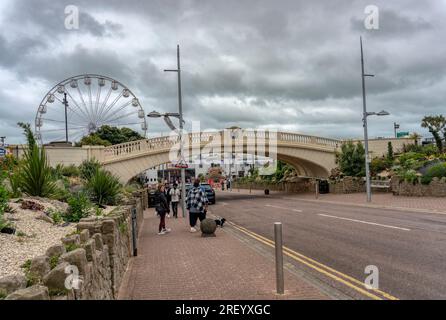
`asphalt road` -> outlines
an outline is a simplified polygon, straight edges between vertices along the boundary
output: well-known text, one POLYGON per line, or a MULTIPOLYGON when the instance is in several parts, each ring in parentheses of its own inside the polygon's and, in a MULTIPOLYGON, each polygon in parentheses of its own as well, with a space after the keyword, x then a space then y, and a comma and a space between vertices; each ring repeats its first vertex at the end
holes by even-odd
MULTIPOLYGON (((283 222, 283 240, 285 246, 334 270, 358 280, 362 283, 367 276, 364 269, 371 264, 379 268, 379 290, 400 299, 446 299, 446 215, 383 209, 302 201, 289 195, 274 194, 269 196, 244 194, 235 192, 217 192, 217 204, 210 208, 212 213, 224 217, 235 224, 264 237, 273 240, 273 222, 283 222)), ((359 299, 368 298, 333 277, 327 277, 324 273, 293 260, 294 264, 310 275, 353 298, 359 299)))

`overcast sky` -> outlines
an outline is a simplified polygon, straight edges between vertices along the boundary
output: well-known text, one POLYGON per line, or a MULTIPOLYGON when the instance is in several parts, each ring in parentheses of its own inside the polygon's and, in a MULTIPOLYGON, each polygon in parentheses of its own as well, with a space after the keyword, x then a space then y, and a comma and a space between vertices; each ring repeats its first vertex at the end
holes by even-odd
MULTIPOLYGON (((26 0, 0 0, 0 136, 6 136, 9 143, 23 142, 21 131, 16 125, 17 121, 33 122, 38 105, 49 89, 65 78, 83 73, 98 73, 115 78, 128 86, 139 99, 146 112, 153 110, 172 112, 177 110, 177 91, 175 74, 162 72, 164 68, 176 68, 176 45, 180 44, 182 52, 182 71, 185 120, 200 120, 202 128, 223 128, 233 125, 249 128, 271 128, 337 138, 360 137, 362 133, 362 106, 360 74, 359 37, 363 35, 367 73, 374 73, 376 77, 367 79, 368 105, 370 111, 388 110, 392 116, 370 119, 370 136, 393 136, 393 121, 401 123, 401 130, 429 134, 419 126, 422 115, 446 113, 446 40, 446 0, 357 1, 349 0, 306 1, 300 0, 203 0, 199 1, 159 0, 132 1, 112 0, 96 1, 26 0), (80 11, 79 30, 66 30, 64 8, 70 4, 78 6, 80 11), (365 6, 373 4, 380 9, 379 30, 365 30, 365 6)), ((149 119, 149 132, 165 131, 165 123, 149 119)))

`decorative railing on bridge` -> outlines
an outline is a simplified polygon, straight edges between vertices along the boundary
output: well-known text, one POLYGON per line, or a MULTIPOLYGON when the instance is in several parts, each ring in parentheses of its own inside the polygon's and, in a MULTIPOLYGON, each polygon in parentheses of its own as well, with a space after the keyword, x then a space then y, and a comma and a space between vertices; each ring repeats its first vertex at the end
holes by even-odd
MULTIPOLYGON (((104 161, 108 161, 135 155, 158 151, 168 149, 178 142, 178 138, 173 136, 164 136, 114 145, 109 147, 104 148, 104 161)), ((335 149, 342 144, 340 140, 319 137, 294 133, 282 132, 274 132, 274 139, 277 139, 277 143, 288 143, 305 144, 326 147, 335 149)), ((222 137, 223 131, 218 132, 203 132, 191 133, 187 135, 189 138, 189 145, 207 143, 216 139, 222 139, 219 141, 225 141, 222 137)), ((269 131, 254 131, 244 131, 242 135, 248 139, 262 138, 266 141, 273 137, 269 131)))

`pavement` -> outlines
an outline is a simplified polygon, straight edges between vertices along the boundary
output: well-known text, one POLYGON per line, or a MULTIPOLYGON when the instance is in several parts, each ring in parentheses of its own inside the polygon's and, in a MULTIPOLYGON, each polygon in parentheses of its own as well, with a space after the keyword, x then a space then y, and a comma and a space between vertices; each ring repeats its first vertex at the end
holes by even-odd
POLYGON ((396 197, 390 194, 374 194, 372 204, 365 203, 365 194, 331 195, 321 195, 316 200, 313 194, 297 195, 273 192, 268 197, 260 190, 235 190, 229 191, 217 191, 217 204, 210 206, 210 215, 225 217, 228 221, 223 229, 217 229, 216 238, 202 238, 199 232, 190 234, 186 219, 168 220, 168 227, 173 229, 170 234, 162 236, 156 235, 158 221, 152 210, 147 211, 139 243, 139 256, 131 260, 120 293, 120 299, 347 299, 446 299, 446 279, 444 275, 446 264, 446 230, 445 199, 396 197), (283 222, 285 281, 286 294, 282 296, 275 295, 275 275, 273 226, 275 222, 283 222), (376 267, 376 284, 379 288, 371 289, 365 285, 370 267, 376 267))
POLYGON ((317 281, 354 299, 446 299, 446 279, 444 275, 446 264, 446 231, 445 198, 406 198, 394 197, 390 194, 374 194, 372 204, 365 204, 365 194, 333 195, 322 195, 316 200, 313 195, 296 195, 274 192, 269 196, 265 196, 262 191, 234 190, 217 193, 217 204, 211 208, 214 213, 224 217, 259 241, 272 241, 272 225, 277 221, 283 222, 283 240, 288 261, 308 279, 317 281), (376 266, 379 272, 379 290, 366 290, 364 282, 368 275, 364 269, 369 266, 376 266))
POLYGON ((171 233, 161 236, 157 235, 159 219, 155 217, 153 209, 149 209, 145 213, 144 224, 140 235, 138 247, 138 256, 131 259, 119 292, 119 299, 137 299, 164 300, 168 299, 191 300, 209 299, 214 300, 222 300, 321 299, 330 299, 337 296, 325 288, 307 280, 290 266, 285 269, 285 295, 279 295, 275 294, 275 267, 272 247, 262 244, 236 229, 233 225, 229 224, 217 229, 216 237, 208 238, 201 237, 201 232, 189 233, 188 219, 180 218, 167 220, 167 227, 172 229, 171 233))

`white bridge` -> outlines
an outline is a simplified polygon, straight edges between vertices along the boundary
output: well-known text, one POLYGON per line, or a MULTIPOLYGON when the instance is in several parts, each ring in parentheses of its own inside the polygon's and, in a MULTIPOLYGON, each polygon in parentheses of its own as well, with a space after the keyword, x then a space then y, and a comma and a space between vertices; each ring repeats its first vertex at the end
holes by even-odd
MULTIPOLYGON (((231 153, 240 153, 268 157, 280 160, 293 166, 300 176, 325 178, 329 176, 331 169, 335 168, 335 154, 343 141, 339 140, 295 133, 285 132, 275 132, 259 130, 244 130, 240 129, 234 138, 234 131, 204 132, 184 134, 184 152, 186 161, 197 155, 220 154, 224 162, 231 159, 224 159, 224 154, 231 153)), ((68 165, 79 165, 85 160, 95 159, 101 163, 103 167, 119 177, 121 183, 127 183, 130 179, 149 168, 178 160, 179 140, 178 136, 164 136, 115 145, 109 147, 97 146, 70 147, 50 146, 45 146, 48 156, 50 165, 55 166, 59 164, 68 165)), ((395 151, 404 143, 408 143, 408 139, 379 139, 370 141, 370 151, 376 155, 384 154, 389 140, 393 142, 395 151)), ((19 157, 22 153, 22 146, 17 146, 17 153, 19 157)))

